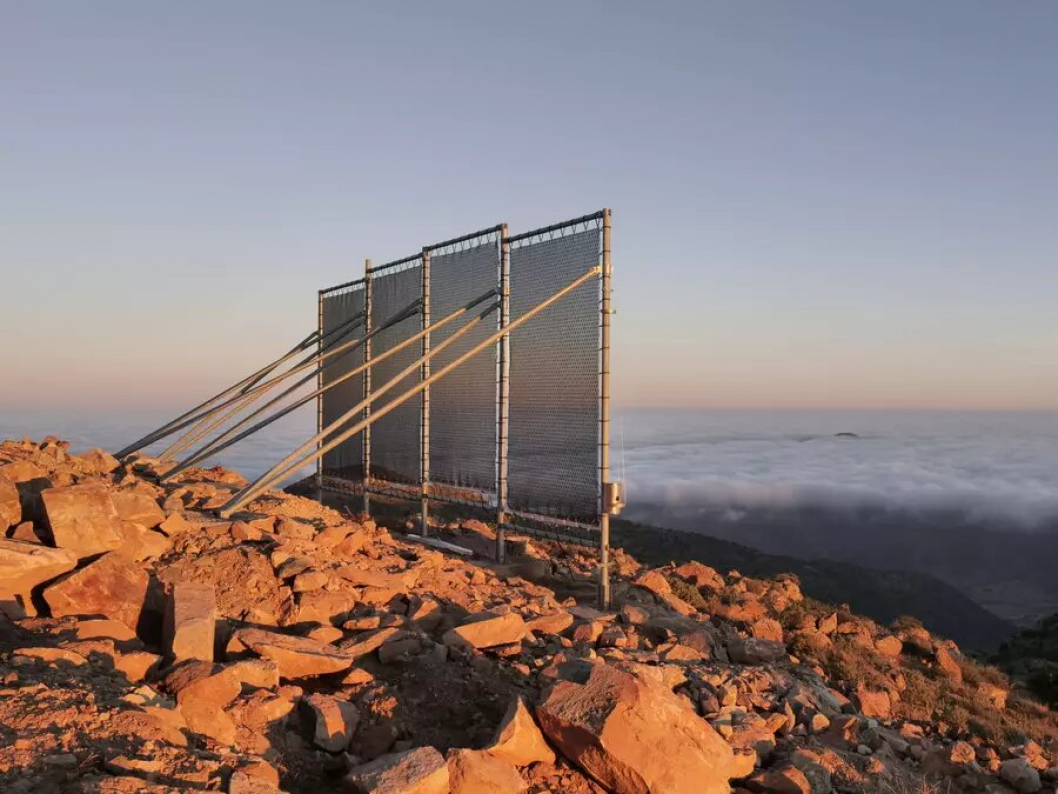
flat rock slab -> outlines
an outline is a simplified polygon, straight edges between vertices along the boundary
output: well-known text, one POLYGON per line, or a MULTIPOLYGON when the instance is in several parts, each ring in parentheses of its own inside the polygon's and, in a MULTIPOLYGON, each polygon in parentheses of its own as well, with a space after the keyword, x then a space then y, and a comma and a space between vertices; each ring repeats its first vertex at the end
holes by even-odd
POLYGON ((380 648, 383 644, 400 639, 407 633, 402 630, 394 627, 387 627, 361 633, 355 637, 347 639, 338 644, 338 648, 345 654, 354 659, 358 659, 367 655, 380 648))
POLYGON ((0 593, 17 594, 27 593, 34 587, 69 571, 76 567, 77 561, 76 555, 68 550, 52 548, 33 543, 11 540, 0 540, 0 593))
POLYGON ((44 598, 51 609, 53 618, 69 615, 100 615, 120 621, 133 630, 137 628, 147 594, 149 578, 140 565, 118 552, 112 552, 102 556, 85 567, 67 575, 44 590, 44 598))
POLYGON ((517 612, 475 620, 455 628, 445 633, 443 639, 446 645, 453 647, 465 647, 481 649, 520 642, 526 636, 527 630, 525 622, 517 612))
POLYGON ((94 483, 56 488, 49 488, 42 491, 41 496, 47 520, 52 532, 56 547, 67 549, 75 553, 81 559, 121 547, 125 541, 120 517, 107 489, 94 483))
POLYGON ((242 629, 234 635, 244 645, 258 655, 276 661, 281 678, 292 679, 311 677, 344 671, 351 667, 355 660, 354 656, 329 644, 306 637, 295 636, 255 629, 242 629))
POLYGON ((604 663, 591 664, 582 681, 560 681, 551 688, 536 712, 544 733, 562 753, 610 791, 620 794, 645 794, 650 791, 671 794, 728 794, 735 761, 731 747, 703 720, 664 685, 636 677, 604 663))
POLYGON ((421 747, 399 753, 388 754, 351 770, 345 779, 349 788, 358 794, 449 794, 449 771, 445 760, 434 747, 421 747))
POLYGON ((389 589, 402 590, 413 586, 417 579, 417 571, 405 571, 398 573, 391 573, 361 568, 347 564, 337 569, 338 576, 356 586, 371 587, 389 589))

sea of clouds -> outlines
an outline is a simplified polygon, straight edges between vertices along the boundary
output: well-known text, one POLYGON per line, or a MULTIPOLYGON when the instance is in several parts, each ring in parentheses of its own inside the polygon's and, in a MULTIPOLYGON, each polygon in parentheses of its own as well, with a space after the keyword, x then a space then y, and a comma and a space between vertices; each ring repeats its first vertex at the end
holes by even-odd
POLYGON ((696 510, 737 521, 748 511, 810 507, 840 510, 874 508, 908 511, 958 511, 969 519, 1027 530, 1058 521, 1058 414, 1022 413, 763 411, 706 411, 645 409, 618 412, 614 425, 614 475, 625 479, 629 504, 625 516, 646 522, 658 505, 686 515, 696 510), (837 433, 854 433, 857 438, 837 437, 837 433))

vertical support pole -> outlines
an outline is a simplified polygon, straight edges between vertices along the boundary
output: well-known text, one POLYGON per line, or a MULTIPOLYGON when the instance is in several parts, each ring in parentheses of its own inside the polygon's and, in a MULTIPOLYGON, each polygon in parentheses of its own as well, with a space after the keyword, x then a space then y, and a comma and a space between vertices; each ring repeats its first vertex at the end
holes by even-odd
MULTIPOLYGON (((365 259, 364 310, 364 326, 365 340, 363 344, 363 351, 365 367, 363 374, 363 398, 365 402, 363 416, 365 420, 369 419, 371 411, 370 401, 372 378, 372 368, 370 364, 372 356, 372 343, 371 334, 373 327, 372 314, 373 288, 373 279, 371 271, 371 259, 365 259)), ((362 465, 363 471, 362 512, 365 516, 370 517, 371 444, 371 425, 367 424, 362 432, 362 465)))
MULTIPOLYGON (((507 520, 508 443, 510 335, 505 333, 498 342, 497 359, 497 480, 496 487, 497 499, 496 558, 498 563, 504 563, 506 558, 506 542, 504 526, 507 520)), ((510 318, 509 293, 509 266, 510 248, 507 224, 502 224, 500 231, 500 251, 499 274, 500 308, 498 315, 498 331, 507 327, 510 318)))
MULTIPOLYGON (((323 345, 322 341, 324 333, 323 324, 323 292, 318 292, 317 319, 317 356, 322 355, 323 345)), ((315 482, 317 494, 317 500, 322 502, 323 492, 322 488, 323 476, 323 455, 317 456, 315 482)), ((323 427, 323 402, 324 396, 321 392, 317 397, 317 435, 321 434, 323 427)), ((323 369, 321 365, 317 371, 317 389, 323 389, 323 369)), ((322 445, 322 438, 317 444, 317 451, 322 445)))
MULTIPOLYGON (((428 386, 421 394, 421 435, 420 450, 421 454, 420 467, 421 495, 421 535, 426 538, 429 534, 429 508, 430 424, 430 390, 428 386)), ((424 248, 422 252, 422 307, 421 314, 422 330, 426 330, 431 323, 430 296, 430 249, 424 248)), ((430 333, 425 333, 422 339, 421 353, 424 358, 421 367, 420 379, 425 382, 430 376, 430 361, 425 358, 430 352, 430 333)))
POLYGON ((609 456, 610 432, 610 313, 611 271, 611 217, 609 208, 603 211, 600 324, 599 445, 600 513, 599 517, 600 535, 599 598, 602 609, 608 609, 611 603, 610 580, 610 511, 609 498, 610 466, 609 456))

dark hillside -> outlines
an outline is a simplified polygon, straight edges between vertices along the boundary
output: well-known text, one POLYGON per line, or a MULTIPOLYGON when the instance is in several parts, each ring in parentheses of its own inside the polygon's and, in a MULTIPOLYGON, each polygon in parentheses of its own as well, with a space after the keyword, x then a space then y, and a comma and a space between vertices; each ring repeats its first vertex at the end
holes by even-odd
POLYGON ((752 577, 771 577, 788 571, 798 576, 807 595, 824 602, 847 604, 855 611, 887 624, 901 615, 914 615, 931 631, 950 638, 966 648, 993 650, 1014 632, 1014 626, 979 605, 948 584, 928 574, 904 571, 879 571, 844 562, 825 560, 805 560, 765 553, 740 544, 703 535, 616 520, 612 526, 613 542, 647 564, 657 565, 672 561, 701 560, 720 570, 734 569, 752 577))

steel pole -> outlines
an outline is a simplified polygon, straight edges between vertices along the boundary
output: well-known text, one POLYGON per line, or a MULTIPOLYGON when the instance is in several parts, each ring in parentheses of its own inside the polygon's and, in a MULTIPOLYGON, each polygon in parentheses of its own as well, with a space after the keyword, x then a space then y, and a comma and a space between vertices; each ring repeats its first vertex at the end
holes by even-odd
MULTIPOLYGON (((323 422, 323 373, 324 367, 320 366, 317 371, 317 385, 316 426, 317 434, 322 430, 323 422)), ((323 309, 324 303, 323 292, 318 293, 317 314, 319 340, 317 346, 317 357, 321 356, 323 351, 322 342, 324 323, 324 313, 323 309)), ((321 454, 317 459, 315 481, 318 501, 322 503, 323 495, 323 458, 321 454)))
MULTIPOLYGON (((427 387, 422 390, 420 405, 420 441, 421 533, 424 538, 429 536, 430 453, 430 389, 427 387)), ((430 317, 430 273, 431 251, 425 247, 422 252, 422 264, 421 268, 422 282, 421 290, 423 303, 421 316, 423 333, 421 348, 421 360, 420 381, 425 383, 430 378, 430 359, 431 335, 429 331, 430 317)))
MULTIPOLYGON (((364 297, 366 332, 364 351, 363 394, 365 404, 364 411, 364 419, 370 418, 370 405, 372 374, 372 347, 373 277, 371 271, 371 259, 365 259, 365 292, 364 297)), ((371 427, 369 423, 365 428, 362 440, 362 467, 363 471, 362 498, 362 511, 365 516, 370 516, 371 427)))
POLYGON ((611 307, 611 279, 612 269, 610 251, 611 220, 609 208, 603 211, 602 244, 602 256, 600 316, 600 341, 599 424, 599 490, 600 494, 599 513, 600 539, 599 598, 602 609, 609 609, 611 601, 610 578, 610 506, 607 502, 610 479, 610 333, 611 307))
MULTIPOLYGON (((496 469, 497 514, 496 519, 496 558, 498 563, 504 563, 506 556, 506 534, 505 525, 507 521, 508 441, 510 337, 505 333, 498 342, 497 352, 496 469)), ((509 277, 510 248, 507 225, 503 223, 500 233, 500 256, 499 269, 500 309, 498 317, 498 330, 505 330, 510 321, 510 300, 509 277)))

